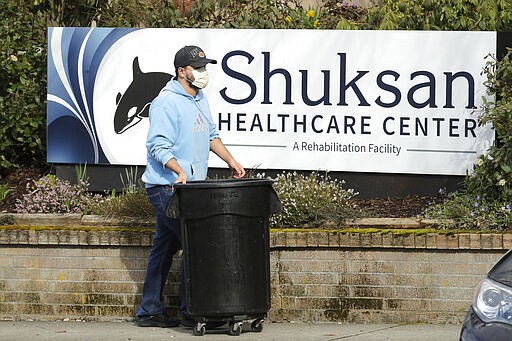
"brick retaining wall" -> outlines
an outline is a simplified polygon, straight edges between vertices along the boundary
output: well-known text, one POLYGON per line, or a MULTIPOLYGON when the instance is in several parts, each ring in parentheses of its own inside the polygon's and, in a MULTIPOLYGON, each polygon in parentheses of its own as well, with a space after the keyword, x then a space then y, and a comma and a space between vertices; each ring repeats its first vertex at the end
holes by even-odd
MULTIPOLYGON (((512 245, 512 235, 494 233, 448 235, 405 230, 357 233, 353 232, 291 232, 277 231, 271 233, 271 274, 272 306, 268 317, 275 321, 291 321, 405 322, 460 323, 470 304, 475 287, 489 269, 512 245)), ((0 230, 0 319, 47 319, 78 318, 108 320, 133 318, 135 309, 139 302, 152 233, 151 228, 93 227, 89 226, 67 227, 2 226, 0 230)), ((174 313, 179 301, 179 265, 174 262, 165 296, 174 313)))

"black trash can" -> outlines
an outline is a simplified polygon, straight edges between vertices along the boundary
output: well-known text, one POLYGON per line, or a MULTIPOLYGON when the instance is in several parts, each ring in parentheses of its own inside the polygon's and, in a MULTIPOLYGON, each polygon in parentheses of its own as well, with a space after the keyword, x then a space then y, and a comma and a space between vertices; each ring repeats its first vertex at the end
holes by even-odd
POLYGON ((225 321, 229 323, 229 335, 240 335, 242 328, 242 321, 252 319, 251 328, 257 332, 262 330, 262 323, 270 307, 269 216, 282 211, 282 205, 272 185, 273 181, 269 179, 231 179, 196 181, 174 185, 175 192, 166 211, 170 217, 179 218, 181 222, 187 313, 198 322, 193 331, 195 335, 204 335, 206 323, 210 321, 225 321))

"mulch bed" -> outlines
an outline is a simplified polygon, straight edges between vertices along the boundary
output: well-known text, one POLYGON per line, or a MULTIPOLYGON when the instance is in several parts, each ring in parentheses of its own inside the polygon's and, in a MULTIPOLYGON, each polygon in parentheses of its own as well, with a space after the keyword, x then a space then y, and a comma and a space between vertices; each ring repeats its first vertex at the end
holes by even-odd
POLYGON ((416 217, 424 212, 427 207, 434 202, 439 201, 439 197, 427 196, 407 196, 409 197, 397 198, 383 198, 363 199, 353 198, 350 202, 355 205, 364 210, 369 216, 376 217, 403 218, 406 217, 416 217))

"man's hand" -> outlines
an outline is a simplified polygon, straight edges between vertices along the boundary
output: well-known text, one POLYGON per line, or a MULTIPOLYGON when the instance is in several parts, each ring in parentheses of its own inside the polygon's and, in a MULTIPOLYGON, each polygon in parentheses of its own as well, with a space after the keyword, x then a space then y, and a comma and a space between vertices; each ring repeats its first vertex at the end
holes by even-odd
POLYGON ((244 177, 246 173, 246 172, 242 165, 236 161, 233 161, 229 166, 232 172, 233 176, 233 177, 238 179, 244 177))
POLYGON ((175 182, 173 183, 186 183, 188 178, 188 177, 186 173, 181 167, 175 158, 172 158, 167 162, 165 166, 169 169, 176 173, 178 176, 175 182))
POLYGON ((187 181, 188 177, 186 173, 184 172, 178 174, 178 177, 174 183, 177 184, 177 183, 181 183, 185 184, 187 181))

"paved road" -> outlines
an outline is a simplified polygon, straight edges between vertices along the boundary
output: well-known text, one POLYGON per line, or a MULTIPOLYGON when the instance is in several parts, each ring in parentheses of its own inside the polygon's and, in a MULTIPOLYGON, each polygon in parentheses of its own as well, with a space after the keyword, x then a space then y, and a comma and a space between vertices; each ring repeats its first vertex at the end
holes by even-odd
POLYGON ((183 327, 173 328, 144 328, 138 327, 132 322, 89 322, 65 321, 49 322, 11 321, 0 321, 0 340, 5 341, 28 340, 85 340, 89 341, 98 340, 112 341, 121 340, 203 340, 238 340, 242 341, 263 340, 267 341, 276 340, 282 341, 286 340, 295 341, 307 340, 334 341, 338 340, 361 341, 376 341, 389 340, 418 341, 422 340, 435 341, 457 341, 461 326, 453 324, 440 325, 422 324, 347 324, 325 323, 314 324, 300 323, 265 323, 262 333, 251 332, 249 324, 244 324, 242 335, 238 336, 228 336, 227 328, 209 331, 202 337, 194 336, 191 330, 183 327))

